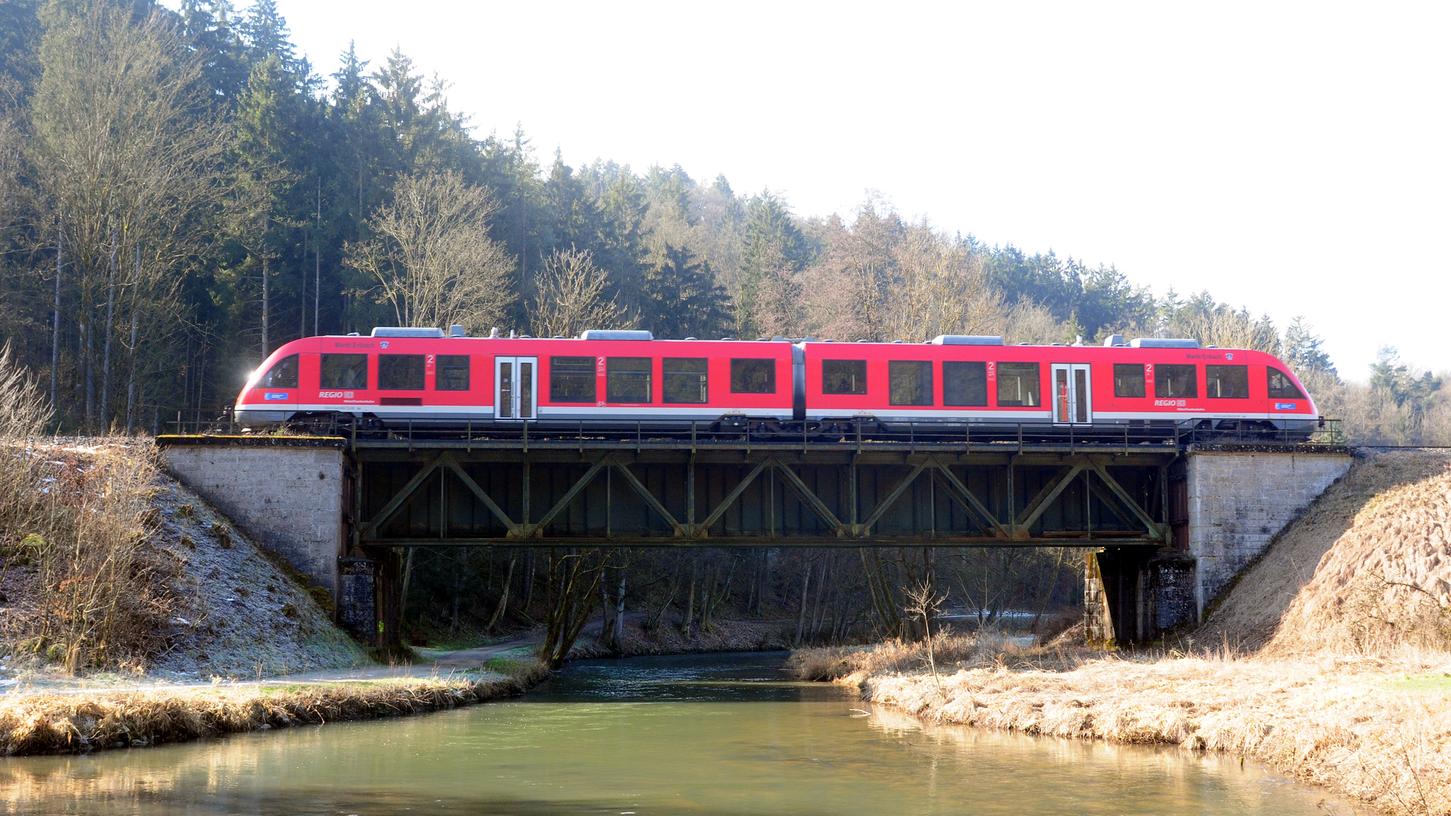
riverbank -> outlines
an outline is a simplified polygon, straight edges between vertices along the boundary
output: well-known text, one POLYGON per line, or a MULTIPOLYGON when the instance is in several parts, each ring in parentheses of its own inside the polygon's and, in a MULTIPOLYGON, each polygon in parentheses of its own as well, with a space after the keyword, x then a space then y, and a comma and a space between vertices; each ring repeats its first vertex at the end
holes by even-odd
POLYGON ((405 666, 380 666, 331 621, 330 597, 260 547, 207 503, 161 472, 147 440, 119 439, 35 440, 0 444, 5 467, 0 487, 0 672, 0 756, 80 752, 168 743, 292 725, 396 716, 462 706, 520 693, 549 674, 517 643, 405 666))
POLYGON ((494 670, 433 677, 383 677, 374 679, 271 681, 213 686, 165 686, 139 691, 113 691, 102 688, 17 695, 0 699, 0 753, 7 756, 78 752, 173 743, 243 732, 340 721, 387 718, 447 709, 517 695, 549 675, 546 669, 533 660, 493 663, 494 670))
POLYGON ((935 722, 1058 737, 1178 746, 1192 752, 1217 752, 1257 761, 1287 776, 1324 787, 1398 816, 1451 813, 1451 454, 1427 451, 1364 456, 1296 521, 1216 604, 1203 628, 1175 640, 1175 647, 1104 654, 1073 646, 1017 648, 1000 637, 949 636, 936 642, 937 673, 930 672, 924 645, 893 643, 852 649, 811 649, 794 652, 789 665, 800 679, 829 680, 857 688, 865 699, 935 722))
POLYGON ((1123 656, 1094 656, 1086 651, 1018 650, 962 640, 945 646, 946 663, 935 677, 925 670, 925 651, 898 644, 863 650, 803 650, 792 655, 792 672, 802 679, 829 679, 858 688, 865 700, 911 713, 926 721, 1049 736, 1177 746, 1193 751, 1215 751, 1258 761, 1292 778, 1322 786, 1396 814, 1439 814, 1451 812, 1451 658, 1442 653, 1406 653, 1382 657, 1337 656, 1266 659, 1145 653, 1123 656), (954 659, 953 652, 978 652, 977 657, 954 659))

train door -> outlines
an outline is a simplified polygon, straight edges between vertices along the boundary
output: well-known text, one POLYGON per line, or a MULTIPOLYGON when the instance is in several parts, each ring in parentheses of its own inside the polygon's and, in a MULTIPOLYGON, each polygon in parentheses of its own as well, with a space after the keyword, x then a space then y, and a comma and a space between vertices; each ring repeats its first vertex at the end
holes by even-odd
POLYGON ((495 357, 495 418, 499 420, 530 420, 536 418, 537 389, 537 357, 495 357))
POLYGON ((1054 417, 1055 424, 1066 425, 1091 424, 1092 420, 1090 365, 1086 364, 1053 364, 1051 368, 1052 373, 1054 417))

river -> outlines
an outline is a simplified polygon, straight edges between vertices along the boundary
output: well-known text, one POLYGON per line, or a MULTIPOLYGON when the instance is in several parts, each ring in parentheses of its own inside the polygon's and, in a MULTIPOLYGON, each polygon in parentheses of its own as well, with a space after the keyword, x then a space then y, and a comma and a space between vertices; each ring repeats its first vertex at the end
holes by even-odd
POLYGON ((525 698, 412 718, 263 732, 186 745, 104 752, 90 756, 0 759, 0 812, 11 814, 299 814, 381 816, 392 814, 795 814, 1276 814, 1352 813, 1341 801, 1229 758, 1193 756, 1174 750, 1119 746, 984 732, 958 727, 924 728, 911 718, 884 710, 871 711, 845 689, 782 680, 780 653, 650 658, 576 663, 525 698))

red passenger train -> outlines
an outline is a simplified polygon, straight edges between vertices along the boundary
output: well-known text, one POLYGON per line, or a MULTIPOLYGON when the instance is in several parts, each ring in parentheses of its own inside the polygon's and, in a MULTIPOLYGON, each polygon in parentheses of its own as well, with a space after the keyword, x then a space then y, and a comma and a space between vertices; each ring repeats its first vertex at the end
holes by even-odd
POLYGON ((233 415, 247 428, 305 419, 342 417, 381 425, 431 423, 511 426, 660 427, 696 423, 736 427, 747 425, 829 431, 867 421, 885 428, 936 424, 944 429, 1020 427, 1099 429, 1135 426, 1282 431, 1307 435, 1322 423, 1314 403, 1287 365, 1265 352, 1204 347, 1191 340, 1109 338, 1103 346, 1007 345, 998 337, 947 335, 925 343, 657 340, 644 331, 586 331, 578 338, 467 338, 458 329, 378 328, 370 335, 312 337, 289 342, 272 353, 239 393, 233 415))

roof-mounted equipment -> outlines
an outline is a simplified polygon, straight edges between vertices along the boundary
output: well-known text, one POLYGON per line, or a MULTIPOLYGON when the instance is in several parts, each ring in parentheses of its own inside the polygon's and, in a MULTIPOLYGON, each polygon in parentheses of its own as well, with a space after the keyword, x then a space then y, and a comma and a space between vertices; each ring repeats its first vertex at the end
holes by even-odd
POLYGON ((1130 341, 1130 346, 1134 348, 1165 349, 1195 349, 1200 348, 1199 340, 1180 338, 1135 338, 1130 341))
POLYGON ((654 339, 652 332, 647 330, 586 330, 581 332, 579 339, 584 340, 617 340, 648 341, 654 339))
POLYGON ((1000 336, 972 335, 938 335, 931 340, 929 344, 940 345, 1004 346, 1004 338, 1000 336))
POLYGON ((435 327, 375 327, 371 333, 372 337, 432 338, 441 338, 445 336, 443 330, 435 327))

